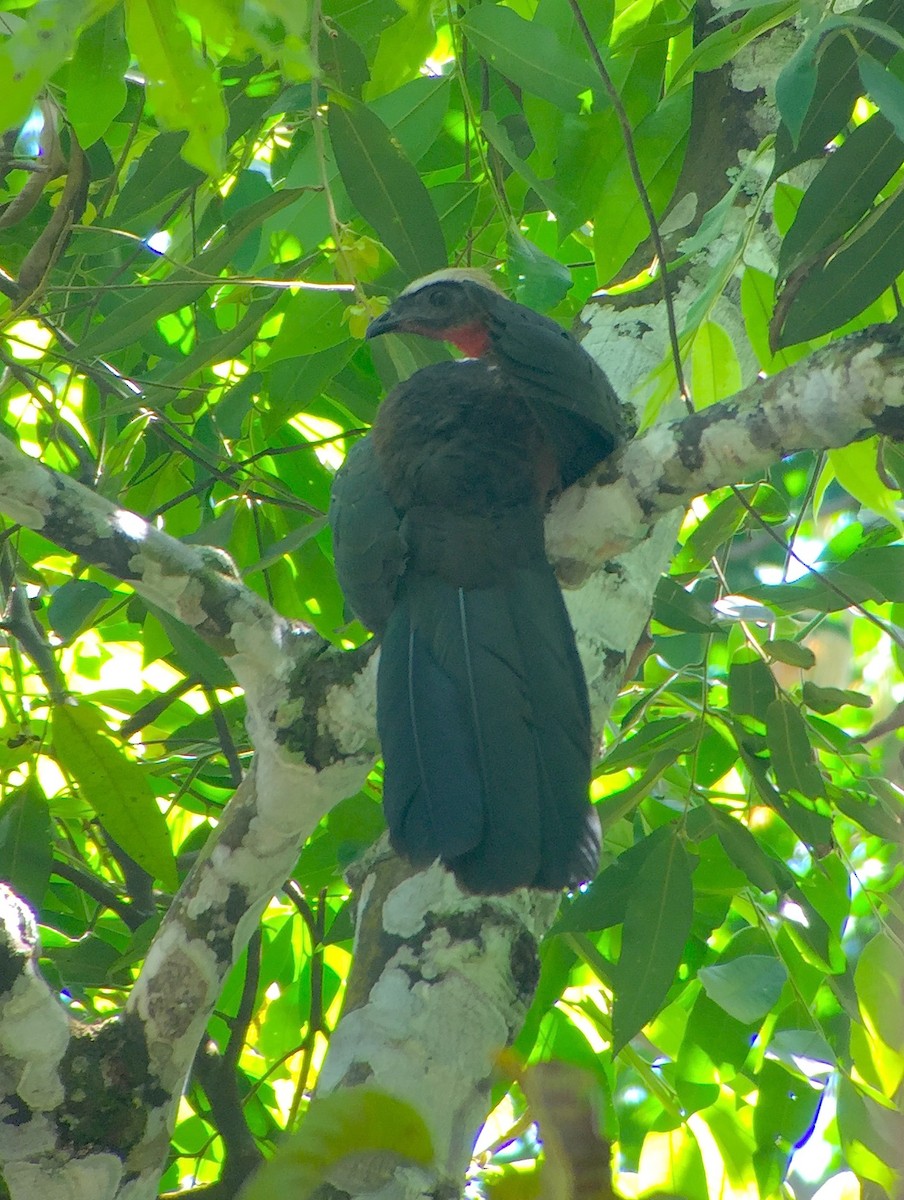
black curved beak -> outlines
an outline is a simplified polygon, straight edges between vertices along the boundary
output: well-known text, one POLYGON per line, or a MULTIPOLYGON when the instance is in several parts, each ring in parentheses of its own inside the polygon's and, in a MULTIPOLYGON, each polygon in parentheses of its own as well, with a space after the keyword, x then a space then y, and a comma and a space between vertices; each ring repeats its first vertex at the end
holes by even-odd
POLYGON ((400 323, 392 307, 390 307, 379 316, 372 320, 368 326, 365 333, 365 339, 369 340, 373 338, 399 329, 400 323))

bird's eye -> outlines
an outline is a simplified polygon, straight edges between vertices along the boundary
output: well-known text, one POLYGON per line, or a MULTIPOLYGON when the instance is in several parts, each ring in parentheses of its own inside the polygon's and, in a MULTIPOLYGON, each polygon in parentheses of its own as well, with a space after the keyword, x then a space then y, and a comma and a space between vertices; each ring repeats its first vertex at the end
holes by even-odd
POLYGON ((448 293, 445 288, 438 288, 433 290, 429 294, 429 301, 432 306, 446 308, 450 298, 448 293))

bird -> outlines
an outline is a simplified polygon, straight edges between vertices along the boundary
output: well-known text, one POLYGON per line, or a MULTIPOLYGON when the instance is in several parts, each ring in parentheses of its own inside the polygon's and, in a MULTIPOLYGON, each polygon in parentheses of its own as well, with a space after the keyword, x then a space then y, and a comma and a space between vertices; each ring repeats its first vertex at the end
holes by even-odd
POLYGON ((450 340, 475 356, 426 366, 395 387, 379 407, 371 433, 353 446, 334 482, 330 511, 337 576, 352 611, 381 639, 377 689, 377 722, 384 762, 383 804, 393 848, 418 867, 439 859, 468 893, 500 895, 525 886, 557 891, 583 883, 597 873, 600 847, 599 823, 589 798, 592 740, 587 689, 565 605, 544 547, 543 526, 548 500, 570 482, 586 454, 578 435, 608 453, 626 437, 620 414, 612 415, 611 388, 580 360, 588 355, 554 323, 495 294, 474 313, 473 288, 493 289, 458 272, 412 285, 368 330, 368 337, 403 329, 450 340), (534 367, 525 328, 534 323, 550 354, 534 367), (452 301, 428 299, 439 283, 453 285, 452 301), (582 379, 598 398, 563 387, 566 379, 582 379), (424 317, 442 304, 448 323, 424 317), (574 418, 564 435, 555 414, 574 418))
POLYGON ((562 487, 569 487, 635 433, 628 408, 622 404, 602 369, 567 330, 550 318, 507 298, 484 271, 468 268, 446 268, 413 281, 368 328, 365 335, 369 340, 390 332, 406 332, 453 344, 468 357, 484 358, 502 368, 519 385, 524 401, 531 403, 559 457, 562 487))

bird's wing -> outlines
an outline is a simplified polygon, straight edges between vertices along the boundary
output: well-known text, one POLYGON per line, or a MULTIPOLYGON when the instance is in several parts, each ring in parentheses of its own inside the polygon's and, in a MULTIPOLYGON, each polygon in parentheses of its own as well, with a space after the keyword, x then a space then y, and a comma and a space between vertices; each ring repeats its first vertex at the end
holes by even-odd
POLYGON ((334 481, 329 512, 329 518, 333 533, 334 556, 338 580, 351 610, 365 626, 379 633, 385 629, 393 607, 399 580, 405 569, 405 554, 399 531, 400 519, 385 490, 370 436, 363 438, 352 447, 334 481))
POLYGON ((522 386, 524 398, 536 406, 548 405, 552 416, 548 423, 550 432, 555 431, 555 409, 564 410, 584 422, 583 435, 597 441, 598 458, 603 457, 627 439, 630 433, 623 408, 606 375, 577 341, 554 321, 522 305, 506 302, 494 306, 493 312, 498 332, 493 339, 494 348, 504 366, 522 386))

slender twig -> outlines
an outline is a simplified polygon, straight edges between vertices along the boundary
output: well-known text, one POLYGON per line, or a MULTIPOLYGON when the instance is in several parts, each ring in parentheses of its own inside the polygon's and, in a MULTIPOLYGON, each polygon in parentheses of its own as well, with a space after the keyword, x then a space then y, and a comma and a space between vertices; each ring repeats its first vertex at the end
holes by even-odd
POLYGON ((663 297, 666 309, 669 337, 675 371, 681 397, 689 411, 693 411, 690 395, 684 376, 673 300, 668 277, 665 251, 658 225, 649 195, 641 173, 634 143, 633 133, 625 107, 597 47, 582 11, 578 0, 568 0, 576 23, 586 43, 620 125, 628 163, 650 230, 650 235, 659 263, 663 297))

